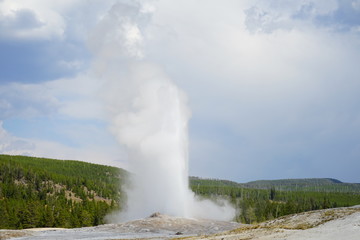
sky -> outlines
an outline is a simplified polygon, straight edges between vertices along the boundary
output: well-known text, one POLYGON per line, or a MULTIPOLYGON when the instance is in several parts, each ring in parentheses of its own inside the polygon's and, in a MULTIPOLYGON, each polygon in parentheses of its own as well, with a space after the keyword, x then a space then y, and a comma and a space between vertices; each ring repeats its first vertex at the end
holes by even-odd
POLYGON ((119 38, 134 57, 157 66, 186 94, 191 116, 189 124, 190 157, 190 175, 204 177, 226 179, 241 182, 264 179, 304 178, 321 177, 335 178, 345 182, 359 182, 360 154, 360 0, 259 0, 255 1, 175 0, 120 1, 70 0, 55 1, 39 0, 0 0, 0 153, 79 160, 127 168, 126 152, 109 129, 108 111, 112 102, 103 101, 102 82, 96 72, 94 39, 102 36, 103 23, 115 3, 139 7, 134 25, 128 29, 128 38, 119 38))

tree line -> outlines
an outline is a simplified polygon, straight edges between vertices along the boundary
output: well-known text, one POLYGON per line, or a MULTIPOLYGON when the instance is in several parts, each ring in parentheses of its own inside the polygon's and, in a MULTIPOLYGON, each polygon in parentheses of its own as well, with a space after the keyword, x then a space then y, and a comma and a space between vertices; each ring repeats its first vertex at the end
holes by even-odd
POLYGON ((286 191, 276 190, 274 187, 269 189, 254 189, 237 186, 231 185, 233 184, 224 185, 221 180, 218 185, 215 180, 210 180, 211 183, 205 179, 203 181, 203 185, 199 179, 198 180, 190 183, 191 189, 198 195, 208 198, 218 199, 216 198, 221 197, 228 199, 236 209, 237 214, 235 218, 236 221, 249 224, 261 222, 280 217, 285 215, 315 210, 338 207, 345 207, 360 204, 360 193, 350 192, 338 192, 286 191))
POLYGON ((94 226, 105 223, 105 216, 112 211, 120 208, 122 198, 119 185, 122 178, 122 171, 116 168, 80 162, 32 158, 28 157, 0 155, 0 228, 7 229, 18 229, 38 227, 62 227, 69 228, 90 226, 94 226))
MULTIPOLYGON (((126 198, 120 188, 129 174, 124 170, 118 168, 76 161, 69 161, 19 156, 0 155, 0 229, 18 229, 38 227, 63 227, 68 228, 94 226, 105 223, 105 216, 113 211, 120 210, 124 205, 126 198)), ((328 191, 332 188, 326 187, 325 191, 312 191, 311 188, 292 189, 280 190, 279 185, 264 189, 250 188, 238 183, 226 180, 206 179, 190 177, 190 187, 196 194, 205 198, 216 199, 220 197, 228 199, 238 211, 234 220, 244 223, 252 223, 265 221, 290 214, 313 210, 356 205, 360 204, 360 191, 355 191, 353 187, 348 193, 343 189, 339 191, 328 191)), ((311 185, 310 180, 306 180, 306 186, 311 185)))

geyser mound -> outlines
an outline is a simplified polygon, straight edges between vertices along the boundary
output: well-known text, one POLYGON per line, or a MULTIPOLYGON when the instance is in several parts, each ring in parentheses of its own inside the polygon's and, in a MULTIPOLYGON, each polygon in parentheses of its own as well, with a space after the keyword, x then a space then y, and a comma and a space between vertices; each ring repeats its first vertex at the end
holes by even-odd
POLYGON ((193 235, 210 234, 232 230, 240 227, 242 224, 234 222, 220 221, 216 220, 192 219, 179 217, 175 217, 159 213, 156 213, 151 216, 144 218, 118 224, 110 224, 99 226, 98 228, 105 230, 108 232, 114 231, 119 232, 130 234, 146 234, 142 236, 140 236, 145 238, 148 233, 150 238, 156 236, 150 234, 157 234, 170 237, 170 236, 179 235, 189 236, 193 235))
POLYGON ((102 95, 107 105, 112 131, 121 145, 126 148, 130 166, 130 171, 134 173, 131 178, 131 183, 127 188, 127 207, 121 216, 121 220, 127 220, 141 218, 155 212, 160 212, 172 216, 229 220, 233 218, 235 211, 228 202, 222 200, 220 205, 208 200, 200 200, 189 190, 188 173, 188 123, 190 116, 186 96, 157 65, 152 63, 144 57, 142 47, 147 38, 145 34, 146 26, 150 24, 151 14, 149 6, 145 8, 138 2, 125 1, 115 4, 101 22, 92 36, 90 44, 96 57, 94 65, 97 76, 103 80, 102 95))

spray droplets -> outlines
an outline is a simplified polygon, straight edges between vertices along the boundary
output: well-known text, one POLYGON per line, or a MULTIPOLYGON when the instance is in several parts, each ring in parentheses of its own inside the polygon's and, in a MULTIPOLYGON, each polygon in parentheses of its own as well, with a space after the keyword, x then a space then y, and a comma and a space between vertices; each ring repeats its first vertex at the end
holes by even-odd
POLYGON ((148 6, 144 7, 137 3, 133 4, 118 3, 110 9, 109 13, 99 25, 90 39, 90 44, 94 50, 96 57, 94 65, 96 73, 103 82, 102 95, 107 106, 112 131, 121 145, 126 147, 133 176, 131 180, 131 186, 127 190, 127 208, 120 216, 126 220, 145 217, 154 212, 183 217, 213 218, 223 220, 230 220, 234 214, 234 210, 225 201, 221 207, 210 201, 198 201, 188 187, 188 123, 190 116, 190 112, 187 106, 186 96, 159 67, 144 58, 141 47, 145 40, 142 33, 146 25, 144 20, 149 20, 150 11, 144 11, 144 9, 153 9, 148 6))

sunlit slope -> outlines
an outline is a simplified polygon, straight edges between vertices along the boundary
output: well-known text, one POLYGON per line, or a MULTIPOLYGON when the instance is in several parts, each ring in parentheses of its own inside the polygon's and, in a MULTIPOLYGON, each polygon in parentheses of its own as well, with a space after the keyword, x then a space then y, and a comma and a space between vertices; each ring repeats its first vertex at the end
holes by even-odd
POLYGON ((35 227, 72 227, 91 226, 105 223, 104 218, 106 214, 116 209, 121 207, 122 194, 121 193, 121 184, 127 174, 124 170, 113 167, 77 161, 69 161, 19 156, 0 155, 0 215, 5 217, 0 217, 0 228, 12 228, 17 229, 35 227))

